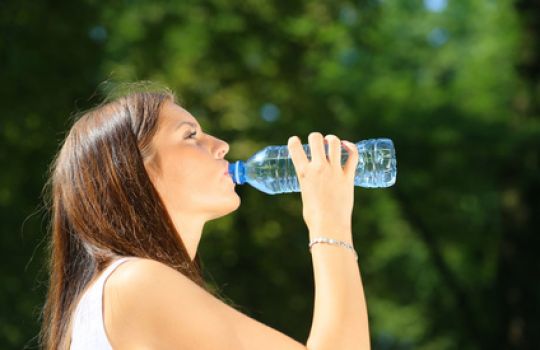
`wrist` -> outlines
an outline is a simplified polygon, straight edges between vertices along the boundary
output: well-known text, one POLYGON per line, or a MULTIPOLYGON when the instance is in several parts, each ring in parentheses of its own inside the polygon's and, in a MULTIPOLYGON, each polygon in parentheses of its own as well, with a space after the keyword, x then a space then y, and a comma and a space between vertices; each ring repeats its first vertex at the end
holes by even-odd
POLYGON ((325 228, 321 227, 319 228, 309 228, 309 236, 310 240, 319 237, 325 237, 338 240, 344 241, 352 244, 352 228, 336 228, 338 227, 330 228, 332 227, 325 228))
POLYGON ((342 240, 338 240, 330 238, 324 237, 317 237, 310 239, 308 246, 311 252, 312 246, 318 244, 327 244, 341 247, 346 248, 350 250, 354 253, 355 259, 358 260, 358 256, 352 243, 349 243, 342 240))

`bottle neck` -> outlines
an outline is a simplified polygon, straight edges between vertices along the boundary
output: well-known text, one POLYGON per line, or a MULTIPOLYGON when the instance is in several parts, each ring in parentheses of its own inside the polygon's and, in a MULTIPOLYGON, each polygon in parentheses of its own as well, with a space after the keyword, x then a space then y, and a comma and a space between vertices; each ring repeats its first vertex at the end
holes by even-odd
POLYGON ((244 184, 246 181, 245 170, 245 166, 244 161, 236 161, 236 162, 229 164, 229 174, 230 174, 232 178, 234 183, 239 184, 244 184))

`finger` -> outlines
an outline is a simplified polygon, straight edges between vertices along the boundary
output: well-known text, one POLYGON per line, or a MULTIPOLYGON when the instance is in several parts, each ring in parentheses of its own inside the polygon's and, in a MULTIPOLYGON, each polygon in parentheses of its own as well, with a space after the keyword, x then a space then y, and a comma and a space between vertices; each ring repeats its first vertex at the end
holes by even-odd
POLYGON ((348 141, 342 141, 342 142, 346 149, 348 153, 348 158, 346 163, 344 167, 344 173, 349 174, 353 177, 355 173, 358 165, 359 158, 359 154, 357 145, 348 141))
POLYGON ((291 136, 288 140, 288 144, 287 144, 289 155, 297 172, 301 172, 307 165, 309 161, 300 140, 298 136, 291 136))
POLYGON ((329 161, 332 166, 338 166, 341 170, 341 153, 342 151, 340 139, 336 136, 331 134, 325 136, 325 140, 327 141, 329 150, 328 151, 328 157, 329 161))
POLYGON ((322 134, 318 132, 311 132, 308 137, 310 149, 311 157, 311 162, 315 164, 323 164, 327 162, 327 160, 324 148, 324 139, 322 134))

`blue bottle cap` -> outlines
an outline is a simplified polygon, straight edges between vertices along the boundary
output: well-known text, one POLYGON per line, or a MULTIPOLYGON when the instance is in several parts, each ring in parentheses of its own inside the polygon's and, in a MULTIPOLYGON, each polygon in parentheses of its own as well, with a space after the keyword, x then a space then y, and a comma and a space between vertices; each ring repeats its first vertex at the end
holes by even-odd
POLYGON ((232 178, 234 183, 238 184, 242 184, 246 183, 244 162, 242 161, 237 161, 229 164, 229 173, 232 178))

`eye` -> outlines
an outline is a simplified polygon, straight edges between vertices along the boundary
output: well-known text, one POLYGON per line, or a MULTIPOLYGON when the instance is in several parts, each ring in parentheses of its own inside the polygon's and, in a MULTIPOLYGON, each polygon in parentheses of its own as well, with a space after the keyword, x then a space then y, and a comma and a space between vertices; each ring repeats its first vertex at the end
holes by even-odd
POLYGON ((194 136, 198 133, 195 131, 187 135, 186 139, 190 139, 194 137, 192 136, 194 136))

